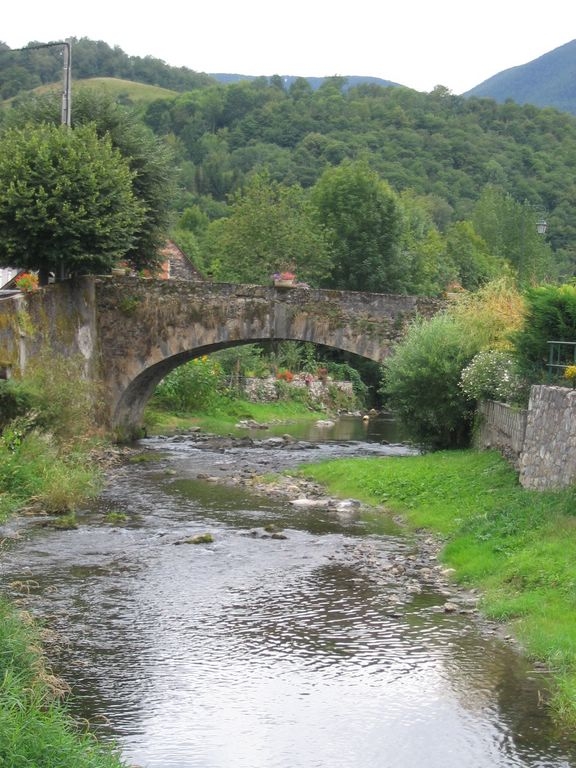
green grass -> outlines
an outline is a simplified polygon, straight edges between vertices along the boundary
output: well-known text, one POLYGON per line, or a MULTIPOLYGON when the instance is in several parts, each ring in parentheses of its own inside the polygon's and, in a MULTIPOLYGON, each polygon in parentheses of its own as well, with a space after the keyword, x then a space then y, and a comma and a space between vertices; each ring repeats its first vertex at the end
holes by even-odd
POLYGON ((416 457, 340 460, 301 468, 301 473, 326 485, 334 493, 356 497, 373 505, 379 505, 401 515, 414 528, 425 528, 439 534, 444 542, 442 561, 455 570, 455 579, 462 584, 480 589, 483 595, 482 608, 489 617, 507 622, 529 655, 548 664, 555 675, 557 689, 552 705, 558 719, 572 727, 576 725, 576 521, 576 487, 554 492, 527 491, 519 485, 516 474, 503 458, 495 452, 457 451, 434 453, 416 457))
MULTIPOLYGON (((159 99, 168 99, 177 96, 178 92, 160 87, 112 77, 95 77, 90 78, 74 80, 72 88, 72 100, 76 91, 83 89, 99 90, 108 94, 121 102, 136 105, 144 105, 159 99)), ((51 83, 34 88, 31 93, 40 95, 51 92, 61 90, 61 83, 51 83)), ((10 106, 15 99, 11 98, 0 103, 4 106, 10 106)))
POLYGON ((120 768, 122 763, 118 755, 110 748, 99 745, 91 735, 80 730, 68 714, 64 705, 58 701, 58 682, 48 673, 39 649, 39 642, 36 631, 32 625, 26 622, 6 602, 0 601, 0 765, 6 768, 120 768))
POLYGON ((316 420, 322 415, 323 411, 312 411, 304 404, 297 401, 281 401, 273 403, 258 403, 242 400, 232 400, 209 413, 177 414, 159 409, 149 405, 146 410, 145 418, 147 431, 150 435, 182 431, 194 427, 198 427, 207 432, 215 434, 227 434, 234 431, 235 426, 241 419, 251 419, 260 423, 276 423, 293 420, 316 420))

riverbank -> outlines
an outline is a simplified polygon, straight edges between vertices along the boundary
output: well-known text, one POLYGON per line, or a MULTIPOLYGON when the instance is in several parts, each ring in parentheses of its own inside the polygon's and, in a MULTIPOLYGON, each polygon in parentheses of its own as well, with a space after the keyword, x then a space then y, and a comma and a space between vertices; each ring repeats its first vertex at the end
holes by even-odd
POLYGON ((453 578, 461 586, 479 590, 482 596, 480 608, 489 619, 497 621, 517 639, 528 656, 544 664, 553 672, 554 684, 550 705, 557 723, 569 728, 576 728, 576 627, 574 620, 576 593, 576 494, 573 488, 556 492, 530 492, 519 487, 515 471, 496 452, 455 451, 404 458, 338 460, 300 468, 299 474, 322 484, 333 494, 357 499, 400 515, 413 530, 425 529, 441 537, 443 544, 440 557, 445 566, 453 570, 453 578))
MULTIPOLYGON (((570 729, 576 727, 576 628, 574 624, 576 564, 575 488, 554 492, 525 491, 519 484, 516 473, 498 453, 467 450, 400 457, 339 459, 296 467, 281 475, 284 467, 268 461, 264 469, 246 464, 219 469, 218 475, 204 474, 206 480, 246 486, 263 495, 284 497, 297 503, 336 507, 338 499, 351 498, 366 505, 362 513, 370 517, 372 525, 387 525, 390 519, 398 520, 418 537, 418 547, 424 552, 420 565, 416 556, 413 570, 430 571, 431 554, 439 558, 441 569, 433 569, 435 578, 450 579, 454 588, 479 595, 478 607, 500 636, 517 643, 525 655, 552 671, 554 686, 549 704, 558 723, 570 729)), ((202 437, 200 443, 225 450, 234 446, 234 438, 202 437)), ((455 602, 450 593, 446 601, 455 602)), ((274 438, 280 446, 283 438, 274 438)))

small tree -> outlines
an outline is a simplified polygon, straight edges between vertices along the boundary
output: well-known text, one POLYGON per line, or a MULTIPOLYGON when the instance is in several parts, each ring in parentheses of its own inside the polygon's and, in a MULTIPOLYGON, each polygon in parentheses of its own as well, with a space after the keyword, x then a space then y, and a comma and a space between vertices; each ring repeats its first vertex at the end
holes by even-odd
POLYGON ((318 219, 327 230, 333 253, 333 265, 330 276, 323 282, 327 286, 341 289, 392 292, 404 291, 409 281, 409 267, 402 255, 400 247, 401 229, 401 215, 397 197, 389 185, 363 162, 344 162, 340 166, 326 170, 312 190, 312 200, 317 210, 318 219))
MULTIPOLYGON (((125 257, 136 268, 152 267, 161 261, 159 250, 165 243, 170 223, 170 214, 174 193, 175 170, 172 153, 165 142, 157 138, 140 120, 136 112, 120 105, 107 93, 83 88, 74 94, 74 104, 72 116, 72 127, 76 132, 80 127, 91 126, 99 138, 109 140, 114 148, 126 162, 132 174, 131 181, 133 194, 143 208, 146 215, 141 217, 138 227, 130 234, 130 245, 125 251, 125 257)), ((24 126, 50 124, 57 127, 60 123, 60 100, 57 94, 51 93, 24 99, 19 102, 17 108, 7 112, 6 124, 20 129, 24 126)), ((108 193, 104 187, 103 197, 108 193)))
POLYGON ((478 349, 474 347, 473 340, 463 332, 462 326, 447 314, 441 314, 429 320, 414 323, 409 330, 406 337, 396 348, 384 366, 384 382, 381 390, 389 407, 400 419, 412 438, 418 443, 434 448, 451 448, 464 446, 468 443, 473 414, 474 402, 459 386, 462 369, 468 364, 478 349))
POLYGON ((94 127, 86 126, 73 130, 46 124, 8 130, 0 139, 0 258, 6 263, 18 264, 33 269, 59 272, 105 272, 130 249, 144 217, 145 207, 135 197, 132 187, 134 174, 108 138, 99 138, 94 127))

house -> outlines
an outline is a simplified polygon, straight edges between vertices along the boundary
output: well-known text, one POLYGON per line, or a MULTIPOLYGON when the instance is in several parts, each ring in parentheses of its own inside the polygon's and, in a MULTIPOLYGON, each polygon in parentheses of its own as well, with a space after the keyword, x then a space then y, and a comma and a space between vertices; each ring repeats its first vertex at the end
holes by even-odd
POLYGON ((164 260, 162 264, 160 273, 157 275, 162 279, 171 279, 201 281, 205 280, 204 276, 197 270, 182 250, 172 241, 168 241, 160 253, 164 260))

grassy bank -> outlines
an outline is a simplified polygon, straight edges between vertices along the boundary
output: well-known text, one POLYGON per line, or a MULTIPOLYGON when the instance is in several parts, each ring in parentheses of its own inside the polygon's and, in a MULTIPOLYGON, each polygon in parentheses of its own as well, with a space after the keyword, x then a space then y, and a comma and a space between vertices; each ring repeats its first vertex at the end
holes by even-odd
MULTIPOLYGON (((55 516, 50 519, 55 525, 73 525, 75 510, 98 492, 102 485, 98 459, 105 444, 92 427, 91 396, 80 377, 71 366, 51 358, 50 363, 24 382, 3 382, 0 393, 0 524, 13 514, 26 509, 55 516)), ((40 630, 27 615, 0 598, 0 767, 8 768, 118 768, 123 764, 114 752, 98 744, 92 735, 75 723, 59 696, 61 689, 46 667, 42 654, 40 630)), ((0 529, 0 548, 8 545, 0 529)))
POLYGON ((45 669, 39 647, 38 631, 5 603, 0 601, 0 765, 6 768, 118 768, 123 764, 112 750, 101 745, 87 732, 81 732, 58 699, 59 688, 58 683, 45 669))
POLYGON ((556 685, 551 705, 558 722, 571 727, 576 726, 576 508, 576 488, 555 492, 534 492, 521 489, 515 473, 499 454, 492 452, 458 451, 435 453, 416 457, 340 460, 304 467, 300 472, 324 484, 334 493, 351 496, 400 514, 414 528, 427 528, 443 537, 442 561, 454 570, 454 578, 462 584, 479 588, 483 595, 481 608, 488 617, 509 623, 512 632, 522 644, 527 654, 546 663, 553 672, 556 685))
POLYGON ((321 417, 325 412, 319 409, 315 411, 305 404, 294 400, 285 400, 272 403, 257 403, 239 399, 224 402, 219 408, 214 408, 207 412, 198 412, 187 414, 179 414, 158 408, 148 407, 146 411, 146 427, 148 435, 172 433, 196 427, 214 434, 226 434, 234 431, 235 425, 241 420, 253 420, 257 422, 269 424, 297 420, 315 420, 321 417))

